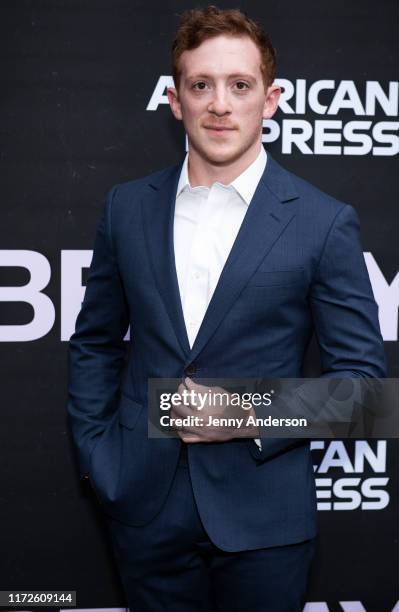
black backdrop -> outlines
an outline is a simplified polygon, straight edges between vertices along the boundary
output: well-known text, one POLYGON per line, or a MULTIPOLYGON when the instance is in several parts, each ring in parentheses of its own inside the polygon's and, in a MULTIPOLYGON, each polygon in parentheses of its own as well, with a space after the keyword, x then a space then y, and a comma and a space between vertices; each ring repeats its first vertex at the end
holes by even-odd
MULTIPOLYGON (((0 7, 1 49, 0 165, 2 176, 0 242, 0 338, 2 342, 0 537, 0 589, 77 589, 79 608, 125 606, 100 512, 90 492, 78 481, 75 460, 66 421, 67 344, 80 303, 96 225, 105 193, 114 185, 180 161, 185 149, 184 133, 164 102, 164 86, 170 77, 169 50, 178 15, 191 3, 129 0, 2 0, 0 7), (31 306, 41 288, 44 297, 31 306), (35 281, 36 289, 22 288, 35 281)), ((398 142, 397 60, 399 3, 389 0, 349 2, 276 1, 218 2, 220 8, 238 6, 263 24, 271 35, 279 57, 278 77, 285 88, 286 102, 264 133, 265 145, 278 161, 330 194, 355 206, 361 219, 363 243, 383 330, 391 377, 399 376, 397 326, 399 291, 397 236, 399 227, 397 166, 398 142), (290 147, 293 135, 306 131, 308 137, 290 147), (288 99, 290 87, 297 95, 288 99), (269 135, 280 129, 280 138, 269 135)), ((354 443, 343 441, 314 450, 320 502, 330 506, 320 510, 320 535, 306 611, 384 612, 393 610, 399 598, 398 512, 399 446, 395 440, 354 443)))

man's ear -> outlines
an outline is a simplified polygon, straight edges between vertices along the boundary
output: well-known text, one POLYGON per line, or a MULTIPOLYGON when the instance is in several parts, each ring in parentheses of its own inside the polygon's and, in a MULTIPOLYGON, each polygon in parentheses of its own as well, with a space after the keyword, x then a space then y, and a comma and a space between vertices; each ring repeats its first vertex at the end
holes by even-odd
POLYGON ((174 116, 177 120, 182 120, 182 116, 181 107, 179 100, 178 94, 177 90, 173 87, 169 87, 168 89, 167 87, 167 94, 169 102, 172 112, 174 116))
POLYGON ((263 119, 270 119, 274 115, 277 110, 280 96, 281 92, 281 88, 279 86, 271 84, 267 89, 266 98, 263 111, 263 119))

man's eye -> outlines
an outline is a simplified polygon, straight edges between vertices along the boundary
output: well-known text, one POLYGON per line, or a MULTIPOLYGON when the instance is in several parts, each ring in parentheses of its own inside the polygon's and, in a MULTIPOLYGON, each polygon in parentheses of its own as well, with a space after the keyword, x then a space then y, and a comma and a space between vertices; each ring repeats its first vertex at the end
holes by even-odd
POLYGON ((204 90, 206 87, 207 86, 205 82, 198 82, 193 85, 193 89, 200 90, 204 90))
POLYGON ((250 86, 246 83, 240 81, 235 84, 237 88, 237 89, 242 90, 248 89, 249 87, 250 86))

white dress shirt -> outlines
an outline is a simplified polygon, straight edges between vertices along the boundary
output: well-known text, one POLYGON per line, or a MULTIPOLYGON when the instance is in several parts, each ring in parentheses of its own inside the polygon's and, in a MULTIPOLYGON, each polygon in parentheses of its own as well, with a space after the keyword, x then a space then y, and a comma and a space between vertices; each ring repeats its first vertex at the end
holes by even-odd
POLYGON ((192 347, 224 266, 261 177, 266 167, 267 157, 265 150, 262 145, 260 153, 251 165, 228 186, 216 181, 210 188, 203 186, 191 187, 188 175, 188 153, 184 161, 177 188, 174 221, 174 251, 177 276, 183 312, 189 342, 192 347))

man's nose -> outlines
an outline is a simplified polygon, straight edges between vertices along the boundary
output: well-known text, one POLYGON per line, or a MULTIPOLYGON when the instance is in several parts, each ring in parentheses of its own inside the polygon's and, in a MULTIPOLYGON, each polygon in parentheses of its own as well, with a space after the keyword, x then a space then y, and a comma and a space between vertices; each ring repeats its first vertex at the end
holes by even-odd
POLYGON ((215 88, 212 98, 208 106, 208 112, 221 116, 232 112, 231 104, 228 93, 224 88, 215 88))

